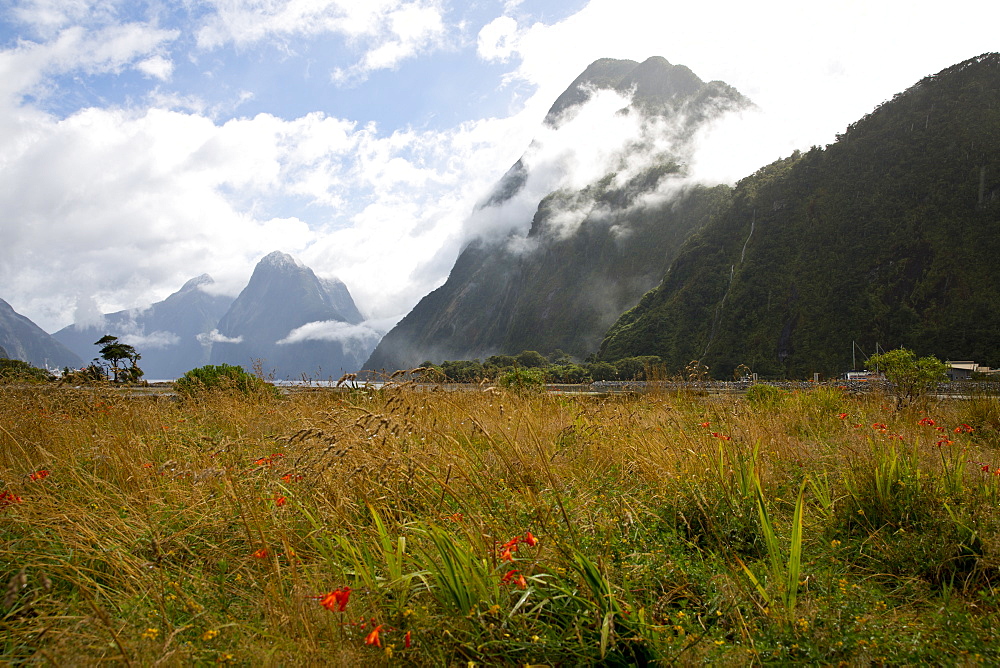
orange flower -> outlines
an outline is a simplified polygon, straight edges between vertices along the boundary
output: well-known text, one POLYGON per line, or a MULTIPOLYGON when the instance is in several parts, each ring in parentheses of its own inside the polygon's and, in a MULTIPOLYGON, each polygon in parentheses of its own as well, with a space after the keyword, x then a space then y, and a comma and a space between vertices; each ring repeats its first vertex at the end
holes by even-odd
POLYGON ((503 561, 513 562, 514 560, 512 553, 510 548, 507 548, 501 553, 500 558, 503 561))
POLYGON ((533 547, 537 545, 539 541, 529 530, 524 536, 523 541, 531 547, 533 547))
POLYGON ((406 648, 410 648, 411 646, 411 632, 409 631, 408 630, 404 636, 404 647, 406 648))
POLYGON ((839 413, 838 416, 839 419, 844 419, 849 415, 846 413, 839 413))
POLYGON ((699 427, 700 426, 704 428, 708 428, 710 426, 710 422, 706 421, 707 422, 700 423, 699 427))
POLYGON ((280 507, 280 506, 284 506, 287 502, 287 498, 283 496, 279 496, 274 499, 276 505, 280 507))
POLYGON ((0 507, 5 507, 12 504, 22 502, 22 498, 18 496, 9 491, 5 491, 2 493, 0 493, 0 507))
POLYGON ((378 647, 382 647, 380 639, 380 631, 384 625, 378 625, 367 635, 365 640, 365 644, 370 645, 374 645, 378 647))
POLYGON ((921 425, 931 426, 935 426, 935 421, 932 419, 928 417, 924 417, 917 423, 921 425))
POLYGON ((33 481, 39 481, 49 476, 50 472, 46 469, 42 469, 30 474, 30 479, 33 481))
POLYGON ((321 605, 331 611, 344 612, 349 600, 351 591, 350 587, 345 586, 331 592, 324 596, 320 602, 321 605))
POLYGON ((514 583, 523 588, 527 588, 527 582, 523 575, 517 570, 509 570, 502 578, 502 583, 505 584, 514 583))
POLYGON ((269 555, 269 551, 265 548, 261 548, 252 553, 252 556, 259 559, 266 559, 269 555))
POLYGON ((282 481, 287 482, 293 482, 298 481, 303 479, 303 475, 295 475, 290 473, 284 475, 281 477, 282 481))

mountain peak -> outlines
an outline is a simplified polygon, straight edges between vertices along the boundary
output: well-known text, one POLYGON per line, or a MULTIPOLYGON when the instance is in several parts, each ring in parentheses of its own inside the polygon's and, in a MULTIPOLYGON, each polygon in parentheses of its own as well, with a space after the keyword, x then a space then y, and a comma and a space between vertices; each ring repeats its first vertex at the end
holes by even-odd
MULTIPOLYGON (((623 94, 633 94, 633 102, 661 113, 666 102, 693 97, 706 84, 686 66, 672 64, 662 56, 651 56, 641 63, 631 60, 607 58, 598 59, 589 65, 555 101, 546 116, 545 123, 551 126, 558 125, 560 117, 567 109, 586 103, 591 97, 594 90, 613 90, 623 94)), ((736 100, 741 104, 750 103, 739 95, 736 100)))
POLYGON ((201 287, 201 286, 214 284, 214 279, 209 274, 205 273, 191 279, 184 283, 179 292, 186 292, 201 287))
POLYGON ((299 270, 308 268, 292 256, 286 253, 279 251, 274 251, 261 259, 258 263, 257 267, 263 267, 272 268, 280 270, 299 269, 299 270))

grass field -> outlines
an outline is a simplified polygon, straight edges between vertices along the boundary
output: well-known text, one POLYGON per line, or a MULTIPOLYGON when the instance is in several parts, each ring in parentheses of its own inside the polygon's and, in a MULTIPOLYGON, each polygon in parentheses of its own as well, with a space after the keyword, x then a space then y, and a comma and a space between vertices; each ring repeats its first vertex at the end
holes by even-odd
POLYGON ((906 408, 881 395, 851 396, 835 388, 726 398, 666 393, 600 398, 480 391, 421 391, 405 386, 347 392, 305 392, 282 398, 215 392, 196 399, 129 398, 111 389, 67 389, 0 386, 0 659, 8 664, 271 665, 602 665, 815 663, 820 664, 997 664, 1000 570, 1000 401, 986 396, 906 408))

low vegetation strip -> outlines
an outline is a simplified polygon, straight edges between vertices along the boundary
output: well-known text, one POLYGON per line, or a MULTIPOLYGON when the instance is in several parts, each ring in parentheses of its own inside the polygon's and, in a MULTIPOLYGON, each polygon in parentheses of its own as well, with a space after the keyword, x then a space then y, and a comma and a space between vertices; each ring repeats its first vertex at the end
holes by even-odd
POLYGON ((0 385, 0 661, 11 663, 183 665, 232 662, 259 665, 453 665, 709 663, 996 664, 1000 552, 1000 401, 992 396, 903 404, 877 392, 857 394, 829 387, 706 398, 690 391, 601 396, 559 396, 500 388, 477 392, 414 391, 405 383, 378 389, 280 394, 212 388, 179 398, 128 397, 111 389, 0 385))

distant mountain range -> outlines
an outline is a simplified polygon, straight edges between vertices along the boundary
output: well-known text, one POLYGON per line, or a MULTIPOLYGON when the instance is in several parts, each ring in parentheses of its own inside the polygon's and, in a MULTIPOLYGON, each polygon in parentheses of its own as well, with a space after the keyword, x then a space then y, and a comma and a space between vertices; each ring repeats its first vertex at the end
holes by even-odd
POLYGON ((236 299, 211 294, 205 290, 215 282, 206 274, 190 280, 177 292, 147 308, 122 311, 105 315, 98 324, 68 326, 55 333, 53 337, 85 359, 96 357, 95 341, 108 333, 135 347, 142 356, 139 364, 148 379, 173 379, 193 368, 207 364, 236 364, 248 369, 258 366, 263 373, 277 379, 328 378, 356 370, 375 344, 378 335, 358 326, 363 320, 346 286, 338 280, 323 279, 289 255, 275 251, 259 261, 247 286, 236 299))
POLYGON ((231 297, 212 295, 203 289, 215 283, 210 275, 204 274, 185 283, 179 291, 145 309, 124 310, 104 315, 99 323, 84 326, 71 325, 54 333, 53 337, 85 359, 93 359, 97 354, 96 341, 106 334, 112 334, 137 349, 142 356, 139 364, 148 379, 172 379, 188 370, 208 363, 211 347, 197 338, 214 328, 233 302, 231 297))

